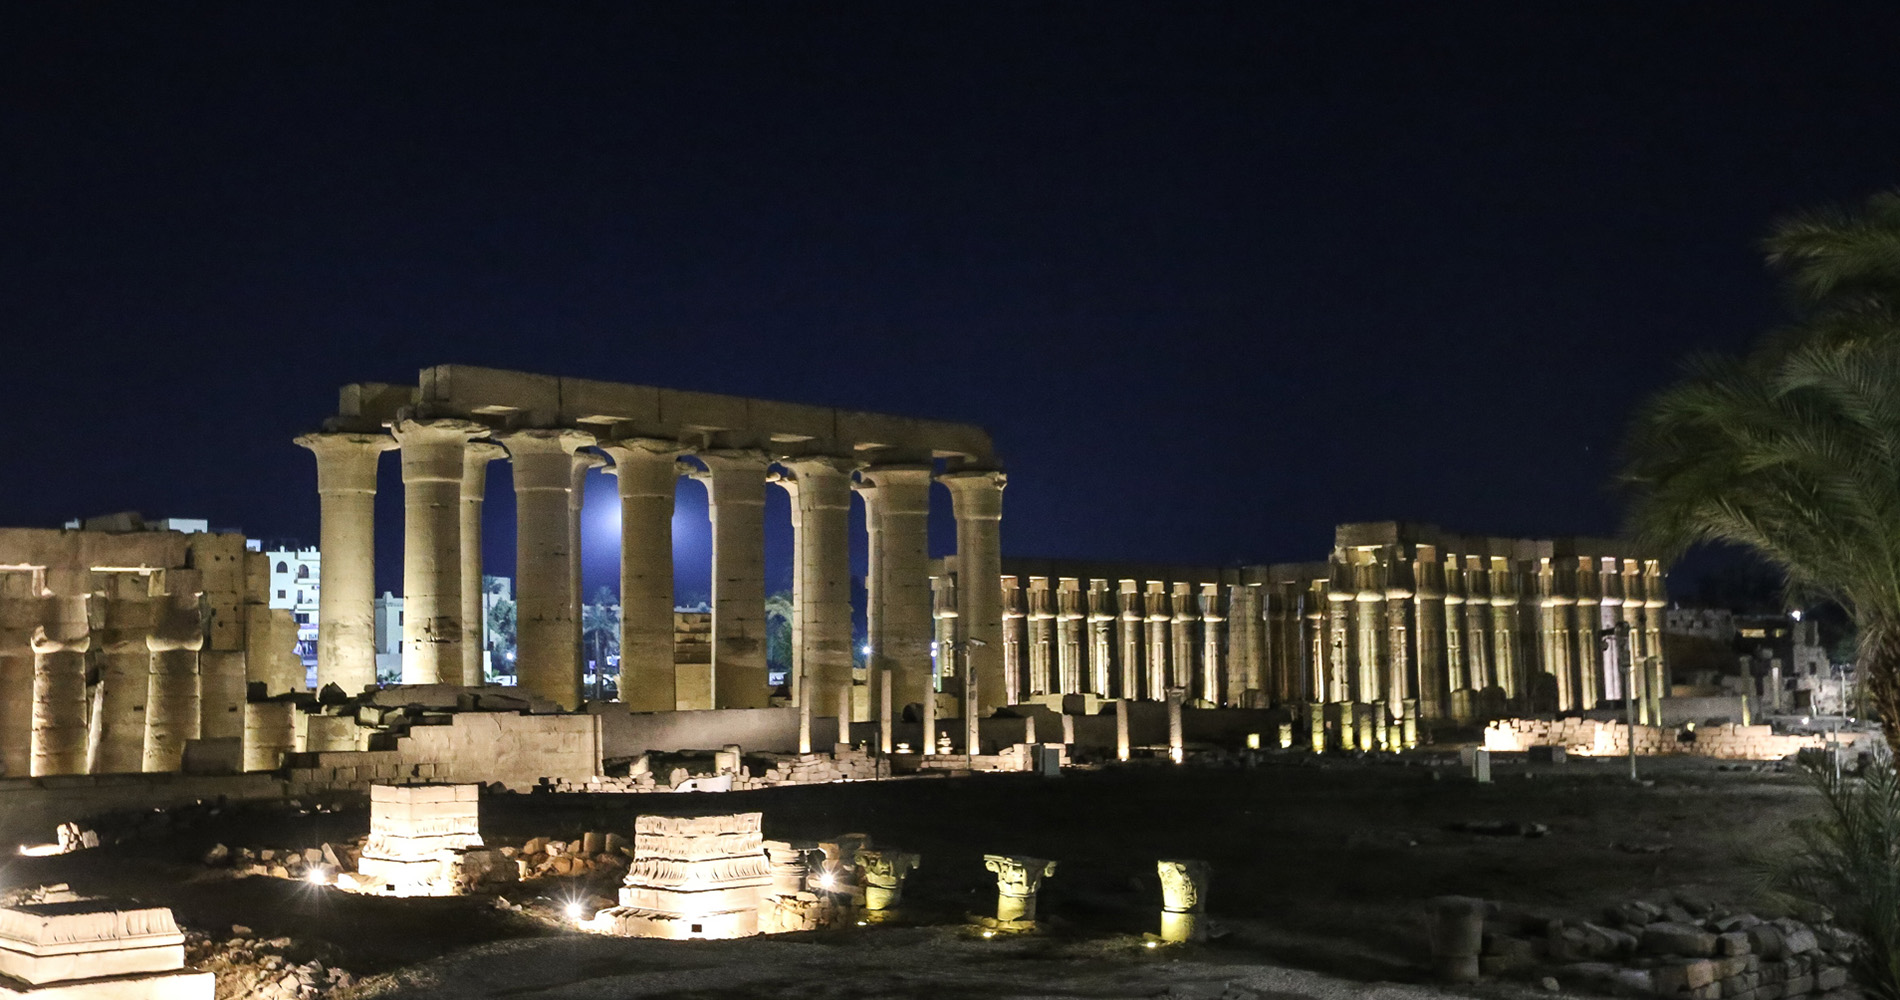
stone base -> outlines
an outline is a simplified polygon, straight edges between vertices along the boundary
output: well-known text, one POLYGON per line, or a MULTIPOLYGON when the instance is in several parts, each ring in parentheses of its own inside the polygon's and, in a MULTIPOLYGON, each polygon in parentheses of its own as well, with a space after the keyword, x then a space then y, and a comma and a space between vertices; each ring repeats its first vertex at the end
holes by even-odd
POLYGON ((24 905, 0 910, 0 976, 32 987, 66 981, 170 972, 184 967, 183 939, 169 910, 107 900, 87 899, 24 905))
POLYGON ((213 1000, 216 987, 213 973, 181 969, 167 971, 50 983, 34 986, 0 976, 0 1000, 213 1000))
POLYGON ((657 938, 678 940, 697 939, 730 939, 754 936, 760 933, 758 908, 686 916, 622 906, 603 910, 596 914, 594 925, 596 929, 620 936, 657 938))
POLYGON ((1018 934, 1035 932, 1039 929, 1036 921, 1004 919, 988 916, 971 914, 966 916, 969 923, 980 929, 998 933, 1009 933, 1018 934))

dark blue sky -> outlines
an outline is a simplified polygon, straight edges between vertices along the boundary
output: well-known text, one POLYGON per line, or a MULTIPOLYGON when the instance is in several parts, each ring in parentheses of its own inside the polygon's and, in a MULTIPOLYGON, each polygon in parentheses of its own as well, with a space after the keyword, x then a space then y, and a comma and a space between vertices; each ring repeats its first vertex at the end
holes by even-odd
MULTIPOLYGON (((1500 535, 1613 531, 1619 508, 1606 486, 1628 409, 1691 349, 1742 346, 1782 314, 1755 244, 1775 215, 1900 184, 1895 4, 1115 4, 572 4, 10 4, 0 10, 0 525, 39 524, 116 509, 208 517, 262 536, 315 535, 314 467, 289 439, 331 413, 340 383, 407 380, 429 363, 483 364, 968 420, 990 427, 1010 465, 1004 544, 1009 554, 1217 562, 1318 558, 1341 520, 1407 518, 1500 535)), ((394 463, 385 467, 386 529, 399 516, 394 463)))

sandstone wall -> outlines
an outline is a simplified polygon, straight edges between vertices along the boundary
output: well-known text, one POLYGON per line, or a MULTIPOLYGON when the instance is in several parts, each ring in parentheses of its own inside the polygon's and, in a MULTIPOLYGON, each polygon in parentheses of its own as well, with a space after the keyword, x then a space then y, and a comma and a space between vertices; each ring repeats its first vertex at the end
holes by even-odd
MULTIPOLYGON (((1683 739, 1686 729, 1635 726, 1637 755, 1683 754, 1735 760, 1782 760, 1801 749, 1822 747, 1828 740, 1820 735, 1776 735, 1768 725, 1727 724, 1694 727, 1692 740, 1683 739)), ((1485 731, 1485 749, 1510 753, 1541 745, 1560 745, 1570 753, 1587 756, 1627 755, 1629 726, 1578 717, 1554 720, 1518 719, 1494 721, 1485 731)), ((1836 741, 1850 746, 1860 739, 1878 739, 1877 734, 1841 733, 1836 741)))
POLYGON ((600 773, 601 749, 598 717, 591 715, 536 715, 488 712, 456 714, 448 725, 415 726, 407 735, 394 738, 392 749, 331 751, 291 755, 289 777, 291 795, 327 791, 366 790, 372 783, 415 780, 462 783, 501 784, 513 791, 528 791, 544 781, 583 781, 600 773))

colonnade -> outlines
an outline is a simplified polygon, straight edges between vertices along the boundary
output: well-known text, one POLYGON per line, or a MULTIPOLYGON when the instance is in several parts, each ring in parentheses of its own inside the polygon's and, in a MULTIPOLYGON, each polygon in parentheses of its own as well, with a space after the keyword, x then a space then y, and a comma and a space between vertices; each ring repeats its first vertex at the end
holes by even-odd
MULTIPOLYGON (((1001 472, 959 468, 939 474, 931 462, 876 462, 852 456, 701 446, 666 437, 614 436, 576 428, 494 430, 467 419, 422 419, 407 411, 390 423, 390 433, 325 432, 296 439, 317 458, 323 555, 317 679, 354 692, 374 683, 372 636, 375 468, 381 451, 399 450, 405 501, 403 683, 479 683, 479 594, 469 593, 480 578, 480 508, 488 461, 510 460, 516 496, 517 671, 528 693, 572 710, 581 703, 579 495, 586 468, 604 463, 617 479, 621 525, 621 699, 634 711, 675 709, 672 518, 677 477, 691 475, 706 486, 711 520, 714 708, 766 707, 765 488, 774 483, 791 495, 794 544, 794 695, 828 706, 853 683, 849 502, 853 489, 863 498, 870 541, 869 674, 874 684, 889 676, 896 707, 922 702, 932 691, 933 612, 928 551, 929 490, 935 480, 949 488, 961 555, 1000 594, 1001 472)), ((972 650, 971 660, 1000 705, 1004 689, 1000 651, 992 644, 972 650)), ((1001 608, 968 608, 974 636, 999 636, 1001 608)))

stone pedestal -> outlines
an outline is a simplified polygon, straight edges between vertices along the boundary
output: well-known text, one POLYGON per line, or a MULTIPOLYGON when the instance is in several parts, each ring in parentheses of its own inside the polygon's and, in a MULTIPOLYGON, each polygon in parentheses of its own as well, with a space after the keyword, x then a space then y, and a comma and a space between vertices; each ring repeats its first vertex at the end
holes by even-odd
POLYGON ((620 906, 601 912, 596 919, 602 929, 628 936, 671 938, 736 938, 759 934, 759 911, 764 892, 774 882, 761 835, 760 812, 695 818, 642 816, 635 821, 635 857, 620 893, 620 906))
POLYGON ((126 901, 82 899, 0 907, 0 997, 43 998, 63 1000, 212 1000, 215 986, 212 974, 185 969, 183 937, 169 909, 126 901))
POLYGON ((1156 863, 1163 894, 1160 937, 1165 941, 1173 943, 1203 940, 1206 936, 1204 916, 1206 894, 1210 879, 1210 868, 1206 862, 1186 860, 1161 860, 1156 863))
POLYGON ((885 849, 859 849, 855 860, 863 887, 865 909, 874 913, 894 909, 899 905, 904 881, 912 870, 919 866, 920 858, 916 854, 885 849))
POLYGON ((997 920, 1006 924, 1033 924, 1036 918, 1036 902, 1041 882, 1055 873, 1058 862, 1027 856, 984 855, 986 869, 996 874, 998 890, 997 920))
POLYGON ((381 453, 397 447, 396 441, 384 434, 326 433, 300 436, 295 443, 311 451, 316 458, 320 513, 320 571, 317 686, 335 683, 348 694, 355 694, 376 683, 374 613, 375 585, 374 532, 374 502, 377 485, 377 466, 381 453))
POLYGON ((479 829, 479 785, 375 785, 371 787, 370 834, 359 861, 355 887, 361 891, 398 896, 446 896, 454 892, 455 852, 482 845, 479 829))

